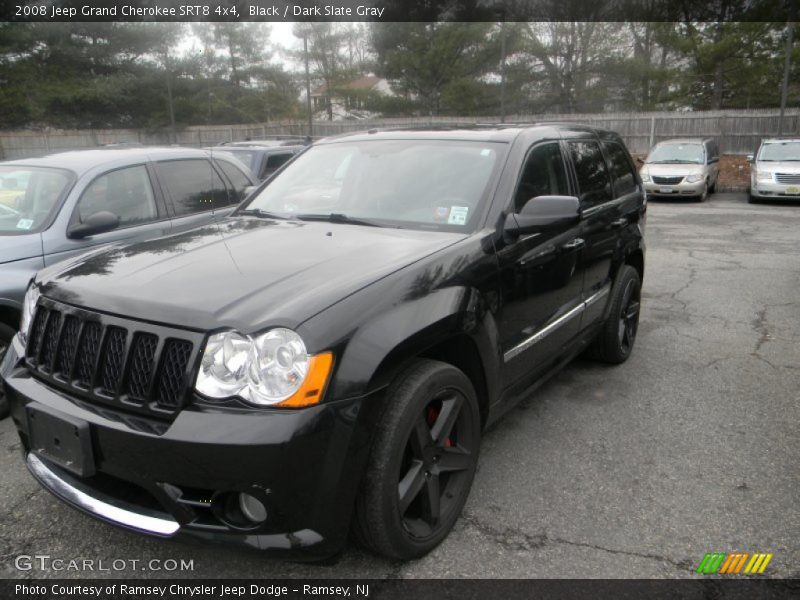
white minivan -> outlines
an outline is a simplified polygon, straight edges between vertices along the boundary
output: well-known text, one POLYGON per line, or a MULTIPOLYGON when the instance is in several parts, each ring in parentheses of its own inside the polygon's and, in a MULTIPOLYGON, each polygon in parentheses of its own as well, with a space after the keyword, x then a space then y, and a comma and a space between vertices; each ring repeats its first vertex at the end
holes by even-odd
POLYGON ((653 147, 640 170, 640 174, 648 197, 693 197, 702 202, 707 198, 709 193, 714 193, 719 175, 719 147, 716 141, 710 138, 704 139, 676 139, 660 142, 653 147))

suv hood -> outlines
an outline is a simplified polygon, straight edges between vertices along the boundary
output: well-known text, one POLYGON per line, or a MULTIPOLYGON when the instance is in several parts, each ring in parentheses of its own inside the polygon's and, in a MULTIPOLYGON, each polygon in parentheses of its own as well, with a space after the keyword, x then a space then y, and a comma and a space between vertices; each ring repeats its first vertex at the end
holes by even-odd
POLYGON ((86 255, 75 261, 43 271, 40 276, 46 296, 75 305, 129 317, 199 330, 231 327, 248 334, 267 326, 293 327, 358 290, 403 267, 462 239, 464 234, 404 230, 340 224, 231 217, 220 222, 176 235, 136 243, 86 255))
POLYGON ((31 234, 17 235, 0 235, 0 264, 10 262, 36 257, 41 257, 43 253, 41 234, 36 233, 31 234))

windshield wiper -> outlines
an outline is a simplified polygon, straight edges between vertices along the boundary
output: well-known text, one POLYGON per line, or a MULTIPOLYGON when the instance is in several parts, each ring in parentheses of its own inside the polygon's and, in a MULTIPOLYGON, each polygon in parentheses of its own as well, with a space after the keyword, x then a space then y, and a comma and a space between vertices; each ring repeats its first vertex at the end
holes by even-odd
POLYGON ((369 226, 378 227, 382 226, 373 221, 351 217, 342 213, 331 213, 327 214, 298 214, 293 216, 299 220, 316 221, 325 221, 333 223, 349 224, 369 226))
POLYGON ((265 218, 280 219, 287 219, 286 216, 281 215, 260 209, 256 208, 247 209, 240 210, 235 214, 238 215, 253 216, 265 218))

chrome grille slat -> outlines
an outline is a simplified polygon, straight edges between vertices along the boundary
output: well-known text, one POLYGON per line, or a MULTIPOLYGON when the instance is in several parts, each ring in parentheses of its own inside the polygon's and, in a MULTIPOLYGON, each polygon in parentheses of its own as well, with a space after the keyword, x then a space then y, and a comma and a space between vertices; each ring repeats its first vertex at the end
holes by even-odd
POLYGON ((800 184, 800 173, 796 174, 780 173, 775 173, 775 178, 778 183, 787 184, 800 184))
POLYGON ((683 176, 652 176, 652 180, 654 184, 669 185, 674 185, 678 184, 682 182, 684 178, 683 176))

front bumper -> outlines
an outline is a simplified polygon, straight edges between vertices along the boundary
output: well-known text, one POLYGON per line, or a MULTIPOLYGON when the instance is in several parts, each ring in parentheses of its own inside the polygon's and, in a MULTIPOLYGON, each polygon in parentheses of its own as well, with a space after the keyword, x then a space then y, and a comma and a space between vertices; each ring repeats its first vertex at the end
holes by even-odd
POLYGON ((751 196, 763 199, 775 199, 800 200, 800 184, 782 184, 775 182, 760 182, 756 181, 751 183, 751 196))
POLYGON ((705 181, 702 180, 694 183, 687 183, 683 181, 677 184, 658 184, 651 182, 645 183, 644 186, 648 197, 675 197, 684 196, 697 197, 703 194, 705 187, 705 181))
POLYGON ((345 543, 355 494, 365 463, 369 442, 366 407, 376 405, 367 397, 326 403, 304 409, 234 410, 191 405, 180 412, 172 422, 154 420, 79 401, 49 387, 32 377, 21 361, 22 348, 16 337, 0 369, 28 467, 37 480, 62 500, 95 517, 132 530, 153 535, 234 544, 299 558, 324 558, 337 552, 345 543), (88 423, 96 474, 82 478, 32 452, 27 410, 29 406, 88 423), (243 491, 255 497, 266 507, 268 516, 261 525, 244 525, 228 516, 232 498, 243 491))

